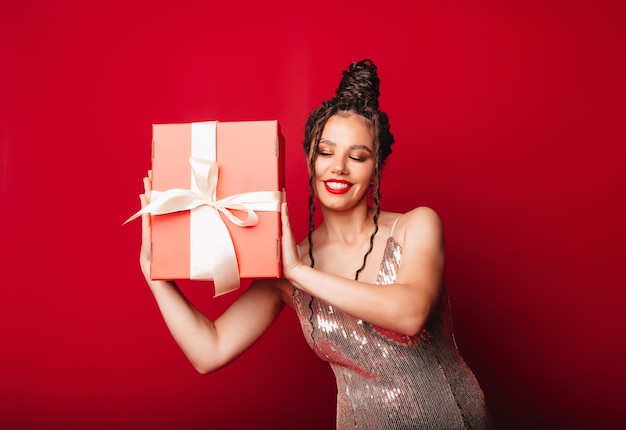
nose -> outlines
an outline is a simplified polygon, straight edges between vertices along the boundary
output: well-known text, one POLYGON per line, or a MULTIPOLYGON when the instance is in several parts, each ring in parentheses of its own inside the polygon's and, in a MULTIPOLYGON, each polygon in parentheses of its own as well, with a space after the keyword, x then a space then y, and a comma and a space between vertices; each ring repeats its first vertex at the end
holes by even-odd
POLYGON ((347 164, 345 158, 340 156, 336 156, 335 158, 334 156, 331 172, 335 174, 342 174, 344 175, 348 173, 347 170, 347 164))

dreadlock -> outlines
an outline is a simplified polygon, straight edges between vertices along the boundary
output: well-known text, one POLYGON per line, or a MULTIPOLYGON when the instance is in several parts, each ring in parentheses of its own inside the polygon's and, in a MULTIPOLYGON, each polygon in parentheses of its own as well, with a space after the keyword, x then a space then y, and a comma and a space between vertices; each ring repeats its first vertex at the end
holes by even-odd
POLYGON ((378 222, 380 211, 380 176, 385 161, 392 151, 390 146, 394 143, 394 138, 390 131, 388 116, 379 110, 379 87, 380 81, 377 74, 377 68, 371 60, 366 59, 351 64, 348 70, 343 72, 342 78, 334 98, 325 101, 311 113, 305 124, 304 147, 309 167, 309 227, 308 238, 311 267, 314 267, 312 236, 314 229, 315 194, 314 190, 315 162, 318 147, 324 127, 329 118, 336 114, 345 114, 354 113, 367 119, 374 136, 375 165, 373 186, 372 190, 373 220, 375 228, 370 238, 368 251, 364 254, 362 266, 355 272, 355 280, 358 280, 359 275, 366 265, 367 259, 373 249, 374 239, 379 229, 378 222))

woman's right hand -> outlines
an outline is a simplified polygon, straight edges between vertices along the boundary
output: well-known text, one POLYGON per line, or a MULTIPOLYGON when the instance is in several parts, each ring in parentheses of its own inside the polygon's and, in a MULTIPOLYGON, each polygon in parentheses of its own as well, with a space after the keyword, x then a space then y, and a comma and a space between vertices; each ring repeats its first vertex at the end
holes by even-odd
MULTIPOLYGON (((151 279, 150 274, 150 266, 152 258, 151 241, 151 214, 142 214, 142 240, 140 252, 140 266, 146 281, 150 282, 151 279)), ((147 176, 143 178, 144 193, 139 195, 142 210, 150 201, 152 176, 152 172, 150 169, 147 176)))

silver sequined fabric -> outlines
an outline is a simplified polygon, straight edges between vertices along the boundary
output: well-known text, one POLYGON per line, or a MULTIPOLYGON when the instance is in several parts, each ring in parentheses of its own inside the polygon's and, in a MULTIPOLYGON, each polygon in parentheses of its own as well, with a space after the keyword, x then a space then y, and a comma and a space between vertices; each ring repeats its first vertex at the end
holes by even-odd
MULTIPOLYGON (((295 290, 294 303, 307 341, 318 356, 330 363, 336 378, 337 386, 337 429, 381 430, 392 429, 488 429, 487 415, 483 393, 475 377, 460 355, 454 342, 448 310, 448 300, 444 290, 437 310, 419 335, 410 337, 377 327, 342 312, 300 290, 295 290)), ((394 282, 401 259, 401 247, 391 236, 387 242, 377 281, 382 286, 394 282)))

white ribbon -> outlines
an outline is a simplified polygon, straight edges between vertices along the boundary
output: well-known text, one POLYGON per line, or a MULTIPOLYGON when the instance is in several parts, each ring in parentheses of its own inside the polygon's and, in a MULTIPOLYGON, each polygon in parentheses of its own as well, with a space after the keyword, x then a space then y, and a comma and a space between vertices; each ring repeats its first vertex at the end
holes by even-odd
MULTIPOLYGON (((241 193, 217 200, 216 193, 218 178, 218 164, 209 158, 215 153, 215 127, 208 128, 212 133, 205 133, 207 128, 202 128, 201 139, 194 138, 194 130, 192 126, 192 155, 189 161, 191 166, 192 182, 191 189, 169 189, 165 191, 151 191, 151 202, 124 222, 129 222, 144 214, 160 215, 189 210, 191 227, 190 262, 190 280, 214 280, 216 297, 239 288, 240 282, 238 265, 235 251, 231 236, 220 214, 238 227, 254 227, 258 222, 258 215, 253 211, 279 211, 282 195, 280 191, 262 191, 241 193), (232 214, 232 209, 247 213, 243 220, 232 214), (201 144, 199 150, 194 150, 199 140, 201 144), (209 143, 204 139, 208 137, 209 143), (207 145, 210 150, 206 151, 207 145)), ((210 125, 214 123, 192 123, 210 125)))

